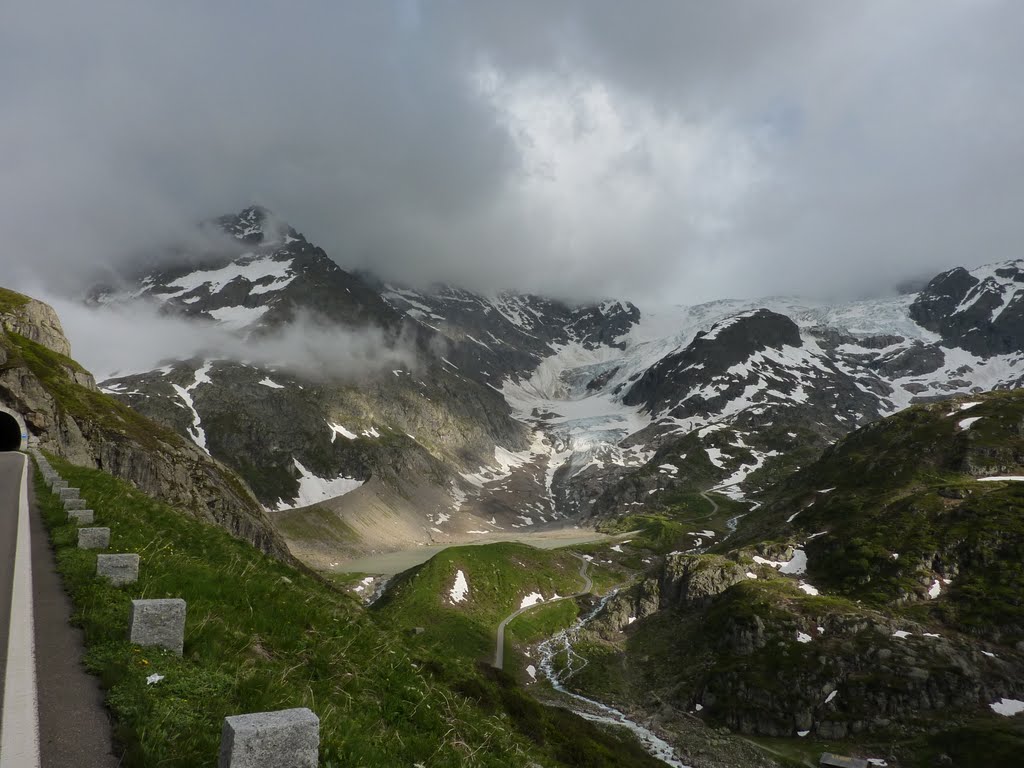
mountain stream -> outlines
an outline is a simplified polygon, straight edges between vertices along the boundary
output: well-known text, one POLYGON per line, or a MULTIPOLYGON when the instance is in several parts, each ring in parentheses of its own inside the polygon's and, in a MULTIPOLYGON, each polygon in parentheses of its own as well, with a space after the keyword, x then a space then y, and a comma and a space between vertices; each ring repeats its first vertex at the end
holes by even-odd
POLYGON ((617 592, 613 591, 602 598, 595 608, 568 628, 540 644, 537 649, 540 656, 539 665, 554 689, 575 701, 579 704, 569 709, 586 720, 627 728, 634 734, 649 753, 657 759, 674 768, 690 768, 676 758, 674 748, 647 728, 632 720, 619 710, 571 691, 565 687, 564 681, 581 670, 588 664, 586 660, 574 652, 572 645, 580 630, 596 616, 617 592), (566 656, 566 667, 560 674, 555 667, 555 658, 563 652, 566 656))

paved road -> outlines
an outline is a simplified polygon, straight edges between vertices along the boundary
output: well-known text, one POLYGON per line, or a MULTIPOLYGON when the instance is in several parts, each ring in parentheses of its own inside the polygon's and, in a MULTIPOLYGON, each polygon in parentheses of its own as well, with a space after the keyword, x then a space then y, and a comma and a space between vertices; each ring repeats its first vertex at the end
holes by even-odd
POLYGON ((705 491, 701 491, 700 494, 704 499, 711 503, 713 508, 711 513, 707 517, 709 518, 715 516, 719 512, 720 508, 719 504, 705 491))
POLYGON ((111 728, 97 680, 85 672, 80 661, 83 653, 81 631, 69 626, 71 606, 55 568, 53 555, 43 524, 32 503, 31 474, 25 475, 26 458, 22 453, 0 453, 0 678, 5 682, 0 691, 0 768, 116 768, 119 762, 112 753, 111 728))
POLYGON ((570 599, 574 599, 590 592, 593 586, 592 580, 586 572, 590 562, 578 555, 572 555, 581 560, 582 564, 579 573, 584 580, 584 586, 581 590, 573 594, 520 608, 501 621, 497 630, 495 657, 493 666, 498 669, 503 669, 505 629, 508 623, 519 615, 536 607, 570 599))

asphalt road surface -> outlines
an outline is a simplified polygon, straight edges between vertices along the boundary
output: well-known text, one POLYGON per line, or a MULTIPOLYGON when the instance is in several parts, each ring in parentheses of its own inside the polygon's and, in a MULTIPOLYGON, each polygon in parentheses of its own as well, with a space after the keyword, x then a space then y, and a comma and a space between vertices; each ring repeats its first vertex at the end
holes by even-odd
POLYGON ((70 627, 71 605, 56 571, 52 549, 33 500, 31 463, 23 453, 0 452, 0 681, 0 768, 116 768, 119 762, 112 752, 111 725, 97 680, 85 672, 81 660, 84 651, 81 631, 70 627))

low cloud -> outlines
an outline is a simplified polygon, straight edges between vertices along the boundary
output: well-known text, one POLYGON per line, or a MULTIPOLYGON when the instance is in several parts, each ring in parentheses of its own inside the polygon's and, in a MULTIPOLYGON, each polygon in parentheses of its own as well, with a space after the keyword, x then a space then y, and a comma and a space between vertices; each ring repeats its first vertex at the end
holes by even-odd
POLYGON ((72 355, 90 370, 99 381, 151 370, 167 361, 196 358, 233 360, 276 370, 286 370, 307 378, 354 381, 400 368, 413 371, 419 363, 412 339, 394 337, 378 328, 350 329, 327 325, 308 315, 298 317, 293 323, 255 338, 245 338, 211 322, 161 313, 154 305, 141 302, 117 306, 90 307, 66 298, 40 296, 57 310, 72 347, 72 355))

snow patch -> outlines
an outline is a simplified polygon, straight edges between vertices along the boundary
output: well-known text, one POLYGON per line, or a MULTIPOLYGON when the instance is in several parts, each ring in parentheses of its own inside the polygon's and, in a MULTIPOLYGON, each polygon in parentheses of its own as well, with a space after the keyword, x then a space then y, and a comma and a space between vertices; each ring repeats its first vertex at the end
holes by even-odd
POLYGON ((544 602, 543 596, 539 593, 533 592, 521 599, 520 608, 521 609, 544 602))
POLYGON ((790 561, 785 562, 779 561, 771 561, 756 555, 753 558, 754 562, 763 565, 767 565, 779 569, 780 573, 795 575, 800 575, 806 572, 807 560, 806 553, 800 549, 795 549, 793 557, 790 561))
POLYGON ((259 321, 269 308, 265 306, 254 307, 236 306, 229 306, 216 309, 208 310, 207 313, 225 327, 231 330, 241 330, 259 321))
POLYGON ((191 411, 193 418, 193 424, 187 430, 190 437, 196 445, 209 454, 206 435, 205 431, 201 425, 201 417, 195 407, 191 394, 201 383, 212 383, 209 374, 212 367, 212 361, 207 361, 196 371, 193 382, 187 388, 176 384, 172 386, 187 409, 191 411))
POLYGON ((266 377, 259 382, 257 382, 261 385, 274 389, 281 389, 286 388, 282 385, 278 384, 270 379, 269 377, 266 377))
POLYGON ((458 603, 462 602, 466 599, 469 589, 468 582, 463 571, 461 569, 457 571, 455 581, 449 592, 452 603, 458 603))
POLYGON ((990 704, 991 709, 997 714, 1008 717, 1016 715, 1024 711, 1024 701, 1014 699, 1002 698, 997 702, 990 704))
POLYGON ((364 481, 346 477, 341 475, 333 479, 322 478, 315 475, 301 464, 297 459, 293 458, 293 464, 300 473, 298 495, 289 503, 281 499, 277 506, 277 511, 283 511, 308 506, 352 492, 363 485, 364 481))
POLYGON ((332 422, 328 422, 328 425, 332 432, 332 437, 331 442, 333 443, 339 434, 349 440, 354 440, 358 437, 355 433, 350 431, 343 426, 332 422))

